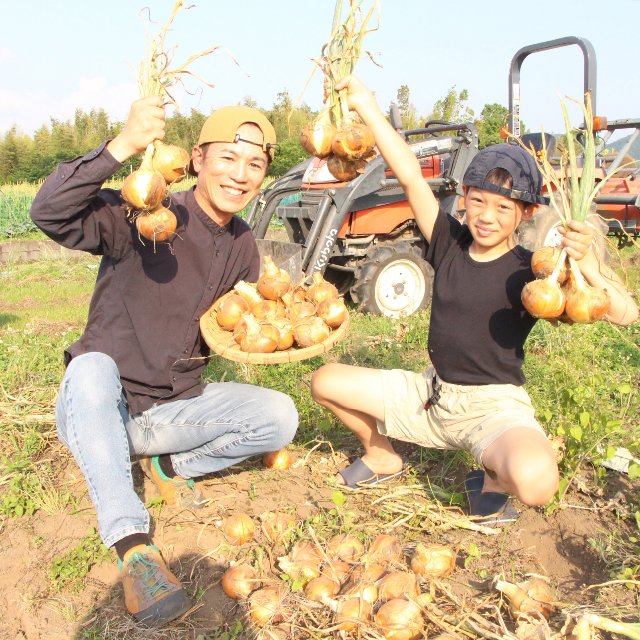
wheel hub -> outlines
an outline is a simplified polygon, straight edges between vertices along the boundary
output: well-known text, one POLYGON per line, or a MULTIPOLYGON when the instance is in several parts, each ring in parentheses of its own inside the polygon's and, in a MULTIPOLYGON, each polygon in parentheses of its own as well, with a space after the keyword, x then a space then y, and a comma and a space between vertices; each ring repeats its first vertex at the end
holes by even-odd
POLYGON ((405 259, 400 259, 390 263, 381 271, 376 283, 375 292, 376 302, 384 316, 396 317, 402 314, 410 315, 418 309, 424 297, 426 286, 424 272, 415 262, 405 259))

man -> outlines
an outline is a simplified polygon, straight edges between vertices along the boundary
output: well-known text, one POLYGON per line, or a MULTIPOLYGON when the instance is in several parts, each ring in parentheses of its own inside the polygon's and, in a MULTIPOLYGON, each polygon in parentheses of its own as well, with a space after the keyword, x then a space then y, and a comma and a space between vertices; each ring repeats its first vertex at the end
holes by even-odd
POLYGON ((133 488, 129 454, 141 454, 140 465, 158 487, 165 503, 174 507, 201 508, 207 503, 191 478, 229 467, 248 457, 280 449, 290 442, 297 428, 297 411, 288 395, 254 386, 231 383, 203 384, 200 379, 209 351, 199 332, 199 320, 213 302, 241 280, 258 281, 259 253, 249 227, 236 215, 257 194, 274 153, 276 140, 273 127, 259 111, 246 107, 223 107, 207 119, 192 154, 190 170, 199 177, 195 189, 171 194, 165 202, 177 217, 176 233, 166 245, 142 241, 118 191, 100 188, 129 158, 164 137, 165 115, 159 96, 134 101, 126 126, 116 138, 78 159, 60 165, 41 187, 31 209, 31 218, 50 237, 64 246, 102 256, 84 335, 65 351, 66 371, 55 410, 59 439, 69 448, 85 476, 105 546, 115 547, 124 576, 126 606, 137 620, 158 626, 184 613, 190 606, 189 597, 149 539, 149 514, 133 488))

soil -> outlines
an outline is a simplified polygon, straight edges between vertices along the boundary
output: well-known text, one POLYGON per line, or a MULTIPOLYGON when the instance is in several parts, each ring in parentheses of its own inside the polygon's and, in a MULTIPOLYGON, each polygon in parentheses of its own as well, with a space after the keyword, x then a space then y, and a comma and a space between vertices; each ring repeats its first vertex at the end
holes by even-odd
MULTIPOLYGON (((201 511, 176 511, 151 505, 152 538, 175 573, 198 603, 184 619, 152 632, 135 624, 125 611, 119 570, 114 560, 93 565, 79 592, 56 588, 49 574, 53 559, 71 551, 97 522, 81 472, 68 452, 58 442, 47 450, 47 457, 59 463, 58 487, 68 487, 75 497, 76 508, 55 516, 39 511, 33 516, 5 520, 0 535, 0 638, 11 640, 49 640, 67 638, 196 638, 200 633, 215 638, 241 620, 247 630, 246 607, 226 597, 219 582, 230 562, 246 561, 262 568, 261 577, 277 578, 276 558, 288 552, 283 545, 270 543, 259 526, 252 542, 236 548, 226 544, 221 526, 232 513, 246 512, 259 524, 264 513, 278 511, 293 514, 308 539, 310 525, 319 539, 340 532, 345 516, 366 539, 387 532, 404 541, 407 553, 415 540, 439 541, 459 548, 457 567, 447 584, 458 597, 485 597, 492 592, 492 579, 499 574, 516 583, 531 573, 545 577, 552 585, 555 600, 569 608, 588 605, 619 610, 633 606, 638 593, 619 584, 596 589, 586 588, 611 580, 607 565, 591 541, 606 540, 614 531, 624 541, 634 534, 634 528, 620 516, 628 515, 628 504, 635 504, 637 490, 627 478, 613 474, 599 480, 599 489, 592 483, 593 468, 576 477, 565 499, 566 506, 546 516, 541 509, 516 505, 522 514, 516 523, 492 536, 457 528, 437 531, 413 526, 387 527, 372 501, 407 486, 426 485, 429 478, 422 463, 410 477, 382 489, 346 493, 346 502, 338 511, 331 497, 335 489, 324 482, 349 462, 347 450, 334 455, 326 445, 293 451, 294 463, 288 471, 269 471, 256 458, 198 482, 211 504, 201 511), (471 541, 479 548, 480 557, 472 560, 465 569, 464 563, 471 541)), ((134 481, 143 501, 150 502, 160 494, 134 461, 134 481)), ((402 453, 415 459, 420 455, 417 449, 401 443, 402 453)), ((463 469, 451 479, 458 482, 463 469)), ((439 472, 434 465, 429 473, 439 472)))

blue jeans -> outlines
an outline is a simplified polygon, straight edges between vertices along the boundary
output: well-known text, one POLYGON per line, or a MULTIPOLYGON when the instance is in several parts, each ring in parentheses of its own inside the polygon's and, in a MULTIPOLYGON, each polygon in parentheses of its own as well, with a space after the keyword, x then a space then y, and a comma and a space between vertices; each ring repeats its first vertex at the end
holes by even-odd
POLYGON ((62 382, 56 408, 56 419, 59 439, 72 453, 85 477, 90 497, 97 511, 101 538, 108 548, 127 535, 149 532, 149 513, 134 490, 131 471, 130 454, 145 455, 170 454, 174 469, 180 477, 187 479, 222 470, 249 457, 280 449, 293 440, 298 424, 297 411, 291 398, 279 392, 255 386, 229 382, 208 384, 201 396, 155 405, 141 413, 130 416, 116 363, 106 354, 94 352, 75 357, 69 365, 62 382))

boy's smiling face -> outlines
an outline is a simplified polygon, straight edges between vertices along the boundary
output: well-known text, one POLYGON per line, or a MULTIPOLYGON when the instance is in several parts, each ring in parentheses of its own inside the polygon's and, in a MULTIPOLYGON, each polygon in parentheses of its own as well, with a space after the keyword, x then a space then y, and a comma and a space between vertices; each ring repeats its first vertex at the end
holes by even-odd
POLYGON ((470 248, 470 256, 479 261, 489 261, 497 258, 511 250, 516 244, 514 233, 519 223, 523 220, 530 220, 538 209, 538 205, 527 203, 474 187, 464 187, 466 208, 466 223, 473 237, 473 242, 470 248))

